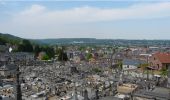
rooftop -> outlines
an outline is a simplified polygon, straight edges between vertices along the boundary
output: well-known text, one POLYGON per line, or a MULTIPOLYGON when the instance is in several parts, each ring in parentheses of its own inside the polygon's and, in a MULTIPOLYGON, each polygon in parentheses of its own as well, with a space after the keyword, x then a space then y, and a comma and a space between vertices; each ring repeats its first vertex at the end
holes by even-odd
POLYGON ((170 63, 170 53, 155 53, 154 55, 159 59, 161 63, 170 63))
POLYGON ((134 91, 138 86, 134 84, 123 84, 119 86, 118 85, 117 89, 119 93, 128 94, 134 91))

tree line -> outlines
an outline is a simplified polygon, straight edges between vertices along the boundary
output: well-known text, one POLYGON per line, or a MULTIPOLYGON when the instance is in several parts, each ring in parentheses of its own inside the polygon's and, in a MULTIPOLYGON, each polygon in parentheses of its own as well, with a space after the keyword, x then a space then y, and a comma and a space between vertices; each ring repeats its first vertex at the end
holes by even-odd
POLYGON ((46 54, 43 55, 42 60, 49 60, 56 57, 57 56, 59 61, 67 61, 68 59, 66 51, 65 53, 65 48, 63 47, 53 46, 43 45, 33 44, 28 40, 24 40, 26 39, 22 40, 21 44, 20 42, 16 51, 17 52, 27 52, 34 53, 36 59, 42 51, 43 52, 46 54))

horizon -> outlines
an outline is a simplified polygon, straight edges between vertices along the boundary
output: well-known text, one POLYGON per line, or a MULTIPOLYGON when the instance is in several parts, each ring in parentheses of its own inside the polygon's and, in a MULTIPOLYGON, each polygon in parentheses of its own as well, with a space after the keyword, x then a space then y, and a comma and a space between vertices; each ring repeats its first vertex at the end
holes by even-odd
POLYGON ((85 38, 108 39, 113 39, 136 40, 170 40, 170 32, 169 28, 170 24, 170 2, 165 0, 161 1, 162 0, 151 1, 153 0, 147 1, 144 0, 140 1, 137 0, 133 1, 125 1, 127 0, 119 1, 105 1, 107 2, 101 1, 10 1, 0 0, 0 10, 1 14, 0 21, 0 32, 9 34, 28 39, 49 39, 72 38, 85 38))
POLYGON ((158 40, 163 41, 170 41, 170 39, 125 39, 121 38, 123 39, 119 38, 121 39, 115 38, 116 39, 112 38, 95 38, 91 37, 91 38, 86 37, 80 38, 82 37, 78 38, 61 38, 63 37, 59 38, 40 38, 38 39, 34 38, 36 39, 32 38, 27 38, 21 37, 8 33, 1 33, 0 31, 0 34, 5 34, 10 35, 21 38, 21 39, 34 40, 49 40, 62 39, 96 39, 97 41, 97 39, 101 40, 99 39, 104 40, 133 40, 131 41, 136 40, 147 40, 152 41, 156 40, 160 41, 158 40))

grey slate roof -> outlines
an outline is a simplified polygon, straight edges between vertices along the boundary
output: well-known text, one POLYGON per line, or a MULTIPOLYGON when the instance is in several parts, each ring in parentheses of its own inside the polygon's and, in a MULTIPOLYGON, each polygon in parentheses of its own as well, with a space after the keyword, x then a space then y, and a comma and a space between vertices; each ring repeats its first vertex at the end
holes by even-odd
POLYGON ((131 65, 138 66, 138 65, 146 63, 147 62, 139 60, 131 59, 124 59, 123 61, 123 65, 131 65))
POLYGON ((15 70, 16 68, 16 66, 12 64, 10 64, 6 65, 0 66, 0 70, 15 70))

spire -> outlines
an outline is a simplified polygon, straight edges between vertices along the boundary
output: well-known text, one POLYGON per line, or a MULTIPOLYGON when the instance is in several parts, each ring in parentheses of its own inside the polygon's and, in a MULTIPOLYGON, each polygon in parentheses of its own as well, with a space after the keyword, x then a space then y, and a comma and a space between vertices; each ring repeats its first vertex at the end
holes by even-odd
POLYGON ((16 100, 22 100, 21 85, 20 87, 19 77, 19 73, 20 75, 19 70, 19 66, 16 71, 16 100))

